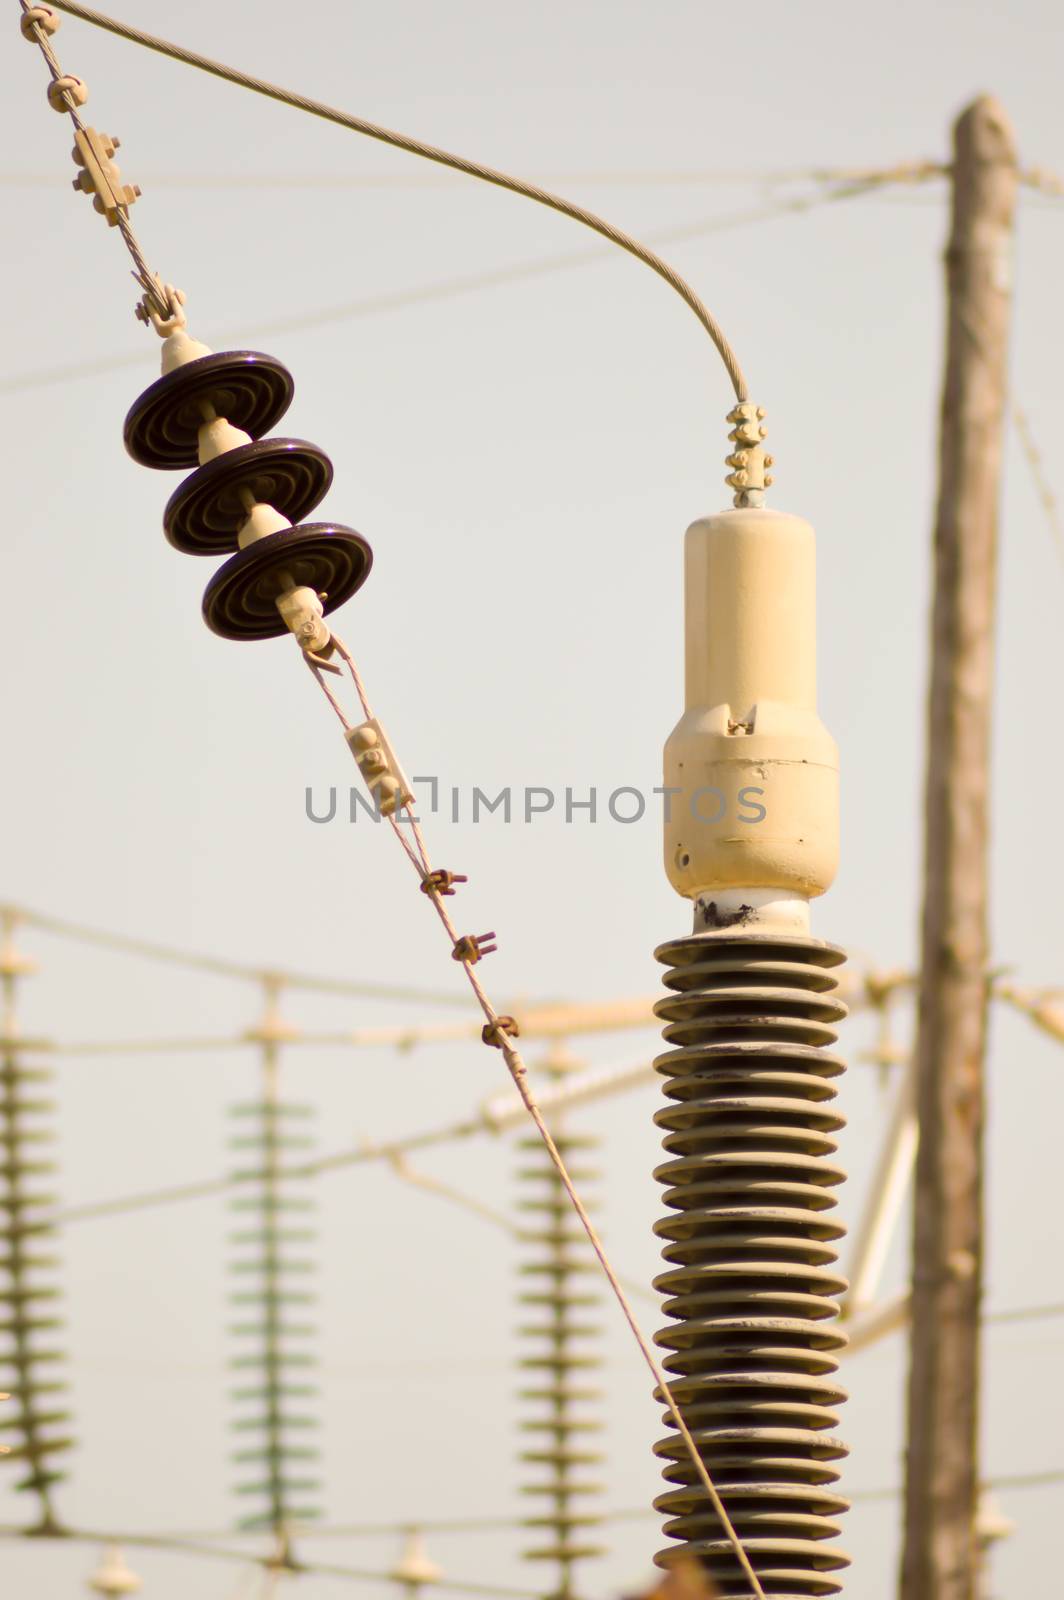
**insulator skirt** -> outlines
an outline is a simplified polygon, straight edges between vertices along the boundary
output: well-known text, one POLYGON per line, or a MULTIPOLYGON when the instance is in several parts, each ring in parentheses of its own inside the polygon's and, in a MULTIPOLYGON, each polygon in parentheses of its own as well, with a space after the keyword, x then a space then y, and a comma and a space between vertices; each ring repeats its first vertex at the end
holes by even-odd
POLYGON ((216 352, 185 363, 156 381, 139 396, 125 419, 124 436, 127 451, 140 465, 169 470, 198 465, 198 433, 207 415, 214 414, 257 439, 273 428, 287 410, 294 393, 294 380, 280 361, 257 351, 216 352))
MULTIPOLYGON (((835 1269, 837 1242, 844 1231, 831 1214, 844 1173, 833 1159, 842 1119, 834 1108, 834 1081, 844 1066, 829 1050, 846 1009, 833 993, 842 951, 811 939, 751 933, 693 935, 660 947, 668 993, 656 1006, 670 1049, 654 1063, 664 1082, 665 1104, 656 1115, 667 1159, 656 1171, 670 1211, 656 1226, 666 1268, 656 1280, 670 1322, 657 1336, 672 1391, 763 1588, 775 1600, 836 1595, 848 1558, 833 1543, 846 1502, 833 1489, 846 1448, 833 1433, 845 1393, 836 1381, 837 1354, 846 1341, 835 1324, 846 1282, 835 1269)), ((654 1504, 665 1517, 664 1532, 703 1562, 726 1600, 754 1600, 749 1585, 672 1420, 669 1434, 655 1446, 668 1488, 654 1504)), ((663 1565, 678 1552, 672 1548, 655 1558, 663 1565)))
POLYGON ((320 593, 325 614, 337 608, 355 593, 369 574, 373 557, 368 543, 356 531, 336 523, 306 524, 267 535, 236 553, 211 577, 203 597, 203 616, 209 628, 220 636, 236 640, 279 637, 287 634, 287 625, 276 608, 277 597, 290 585, 304 585, 320 593))
POLYGON ((330 460, 320 448, 301 439, 261 439, 228 451, 201 466, 187 478, 170 499, 164 511, 164 531, 170 544, 185 553, 210 556, 237 550, 239 530, 248 516, 246 497, 271 506, 293 523, 301 522, 326 494, 332 482, 333 470, 330 460))

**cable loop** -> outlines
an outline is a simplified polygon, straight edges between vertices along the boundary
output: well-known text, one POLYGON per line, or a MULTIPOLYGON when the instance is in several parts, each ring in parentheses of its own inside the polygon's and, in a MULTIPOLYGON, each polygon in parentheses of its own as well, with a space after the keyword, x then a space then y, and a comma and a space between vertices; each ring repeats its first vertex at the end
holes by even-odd
POLYGON ((155 276, 153 294, 147 290, 135 308, 137 319, 143 323, 152 325, 160 338, 165 338, 177 331, 187 327, 187 318, 183 310, 186 300, 185 292, 169 284, 163 284, 155 276))
POLYGON ((585 226, 644 263, 661 278, 685 301, 713 342, 725 366, 738 401, 748 400, 748 384, 734 352, 718 323, 695 291, 678 272, 654 251, 588 209, 540 187, 506 173, 390 129, 239 70, 69 0, 62 0, 61 9, 76 17, 172 59, 395 148, 512 192, 549 208, 585 226))

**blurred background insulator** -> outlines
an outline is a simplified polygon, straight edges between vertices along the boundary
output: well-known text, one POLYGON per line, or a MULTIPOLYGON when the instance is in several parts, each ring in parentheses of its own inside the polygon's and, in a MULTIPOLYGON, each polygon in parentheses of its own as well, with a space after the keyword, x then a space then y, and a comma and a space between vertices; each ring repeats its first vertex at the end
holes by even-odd
MULTIPOLYGON (((526 1559, 548 1564, 553 1579, 543 1590, 550 1600, 571 1600, 575 1564, 604 1553, 590 1533, 602 1521, 593 1504, 603 1487, 590 1476, 603 1458, 593 1445, 602 1425, 593 1410, 602 1393, 587 1380, 602 1363, 595 1346, 602 1329, 586 1320, 598 1303, 596 1263, 543 1143, 535 1135, 519 1140, 520 1209, 529 1220, 521 1230, 522 1245, 520 1305, 530 1319, 519 1330, 526 1351, 518 1362, 529 1387, 521 1387, 521 1432, 531 1437, 519 1458, 529 1471, 520 1488, 538 1502, 534 1514, 522 1519, 523 1526, 534 1531, 535 1541, 524 1550, 526 1559)), ((566 1133, 558 1110, 551 1114, 551 1132, 584 1201, 598 1173, 584 1160, 598 1142, 591 1136, 566 1133)), ((554 1084, 579 1065, 558 1041, 541 1064, 541 1073, 554 1084)))
POLYGON ((320 1484, 309 1474, 318 1452, 308 1439, 318 1424, 307 1403, 318 1391, 306 1378, 315 1358, 306 1346, 317 1330, 305 1319, 316 1298, 311 1285, 314 1201, 304 1192, 294 1193, 283 1169, 304 1157, 315 1141, 306 1132, 313 1108, 283 1101, 280 1094, 280 1048, 287 1033, 277 1014, 277 984, 267 980, 264 1017, 252 1036, 261 1044, 261 1087, 258 1099, 232 1108, 231 1114, 241 1128, 231 1145, 242 1154, 240 1169, 246 1177, 232 1206, 241 1223, 231 1238, 238 1251, 231 1265, 235 1287, 230 1299, 238 1314, 230 1330, 241 1350, 230 1365, 249 1381, 231 1392, 239 1411, 233 1427, 241 1442, 233 1458, 242 1470, 236 1494, 258 1506, 238 1518, 241 1529, 270 1529, 286 1549, 292 1524, 313 1520, 319 1513, 312 1500, 320 1484))
POLYGON ((53 1503, 53 1488, 64 1476, 55 1463, 74 1443, 68 1432, 70 1418, 61 1398, 67 1386, 57 1374, 63 1358, 54 1341, 63 1322, 58 1314, 57 1257, 51 1252, 53 1230, 43 1225, 40 1214, 55 1205, 55 1194, 44 1189, 56 1170, 42 1149, 53 1139, 51 1124, 56 1105, 46 1091, 53 1075, 47 1067, 28 1064, 34 1043, 19 1033, 18 990, 20 980, 34 971, 34 964, 15 948, 16 916, 6 911, 0 914, 0 983, 3 1001, 0 1022, 0 1363, 0 1387, 11 1392, 0 1419, 0 1439, 11 1448, 4 1457, 5 1471, 18 1471, 15 1487, 37 1498, 37 1532, 53 1532, 59 1526, 53 1503))

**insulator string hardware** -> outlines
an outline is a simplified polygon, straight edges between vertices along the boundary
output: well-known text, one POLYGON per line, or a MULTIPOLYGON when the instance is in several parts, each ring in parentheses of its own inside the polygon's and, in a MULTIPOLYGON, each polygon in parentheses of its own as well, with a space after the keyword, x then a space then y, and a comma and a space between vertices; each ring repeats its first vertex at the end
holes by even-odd
MULTIPOLYGON (((291 633, 313 664, 331 670, 332 636, 323 618, 361 588, 373 563, 370 546, 356 531, 338 523, 303 521, 329 490, 334 472, 330 460, 318 447, 303 440, 263 438, 287 411, 295 391, 291 373, 275 358, 250 350, 214 353, 179 326, 167 335, 162 346, 162 376, 140 396, 126 417, 124 435, 127 452, 140 464, 162 470, 196 467, 169 500, 163 518, 167 540, 180 552, 196 555, 230 555, 209 581, 203 600, 203 617, 212 632, 233 640, 267 639, 291 633)), ((389 769, 378 773, 376 786, 384 798, 399 781, 389 769)), ((389 748, 379 729, 379 747, 389 748)))
POLYGON ((467 883, 468 879, 465 875, 453 873, 445 869, 438 869, 426 874, 420 885, 422 893, 452 897, 456 892, 455 885, 467 883))
POLYGON ((133 276, 144 292, 135 310, 139 320, 153 324, 161 334, 184 325, 184 295, 151 271, 130 221, 129 210, 141 193, 139 185, 124 183, 113 158, 121 140, 86 125, 79 114, 89 99, 89 89, 82 79, 63 72, 51 43, 62 21, 51 7, 21 0, 20 30, 24 39, 39 46, 51 78, 47 91, 48 104, 57 112, 69 115, 76 133, 72 156, 80 171, 72 183, 75 190, 92 196, 94 209, 104 216, 109 226, 118 227, 134 265, 133 276))
POLYGON ((344 734, 372 797, 377 802, 381 816, 389 816, 413 804, 414 798, 412 788, 400 765, 383 726, 376 718, 371 718, 344 734))
POLYGON ((748 401, 738 403, 728 414, 727 421, 733 425, 728 437, 735 448, 726 458, 726 464, 733 469, 724 482, 734 490, 733 504, 738 509, 764 507, 765 492, 774 481, 768 470, 774 463, 774 458, 765 451, 764 442, 767 432, 764 422, 765 409, 748 401))
POLYGON ((590 210, 548 190, 477 161, 469 159, 268 82, 78 4, 63 3, 63 9, 85 21, 188 65, 377 141, 520 196, 556 212, 593 231, 655 272, 686 304, 710 338, 726 370, 738 401, 748 399, 748 385, 735 353, 719 324, 693 289, 672 266, 645 245, 590 210))

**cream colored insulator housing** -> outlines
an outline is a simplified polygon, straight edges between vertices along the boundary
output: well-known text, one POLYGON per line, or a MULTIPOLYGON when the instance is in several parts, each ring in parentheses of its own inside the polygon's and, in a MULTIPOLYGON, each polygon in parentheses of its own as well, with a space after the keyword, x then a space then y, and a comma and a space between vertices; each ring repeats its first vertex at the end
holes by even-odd
POLYGON ((737 905, 736 890, 754 891, 750 903, 814 897, 829 888, 838 866, 838 750, 816 712, 815 651, 815 544, 812 526, 798 517, 767 509, 729 510, 693 523, 685 538, 686 710, 666 744, 664 763, 666 792, 665 867, 676 891, 701 902, 719 892, 726 904, 737 905))

